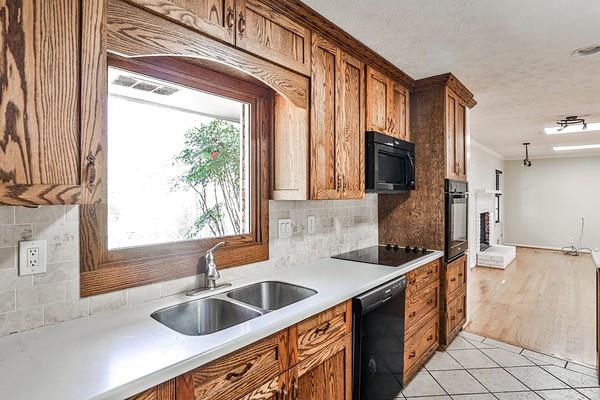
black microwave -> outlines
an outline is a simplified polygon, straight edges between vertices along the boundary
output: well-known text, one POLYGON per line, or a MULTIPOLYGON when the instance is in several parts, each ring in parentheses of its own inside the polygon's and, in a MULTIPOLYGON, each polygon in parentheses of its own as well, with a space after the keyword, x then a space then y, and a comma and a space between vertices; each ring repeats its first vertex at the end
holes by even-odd
POLYGON ((365 170, 366 172, 365 183, 367 192, 383 193, 395 193, 404 192, 415 189, 415 144, 377 132, 369 131, 366 134, 366 151, 365 156, 366 166, 365 170))

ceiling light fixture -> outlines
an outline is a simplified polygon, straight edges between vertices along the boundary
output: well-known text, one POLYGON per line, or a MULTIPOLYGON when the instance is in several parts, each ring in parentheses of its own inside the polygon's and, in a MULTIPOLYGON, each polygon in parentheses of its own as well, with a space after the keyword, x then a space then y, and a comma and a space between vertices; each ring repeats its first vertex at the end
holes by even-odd
POLYGON ((525 146, 525 158, 523 161, 523 165, 526 167, 531 167, 532 165, 532 163, 530 159, 529 160, 528 150, 528 146, 531 144, 527 142, 522 144, 525 146))
POLYGON ((596 149, 600 149, 600 144, 590 144, 588 145, 581 145, 561 146, 554 146, 553 149, 555 151, 564 151, 579 150, 596 149))
POLYGON ((570 54, 573 56, 581 57, 585 56, 589 56, 600 53, 600 44, 595 44, 593 45, 585 46, 575 50, 570 54))
POLYGON ((556 122, 559 127, 547 128, 544 129, 545 133, 549 135, 559 134, 574 133, 578 133, 596 131, 600 130, 600 123, 594 123, 588 124, 585 119, 577 116, 567 116, 567 117, 556 122))

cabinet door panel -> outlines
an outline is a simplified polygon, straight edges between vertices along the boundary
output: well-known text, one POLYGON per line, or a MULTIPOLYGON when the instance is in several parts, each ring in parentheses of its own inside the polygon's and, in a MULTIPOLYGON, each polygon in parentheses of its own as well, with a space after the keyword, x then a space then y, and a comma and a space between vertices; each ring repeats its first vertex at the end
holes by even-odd
POLYGON ((310 172, 311 180, 311 199, 337 199, 339 195, 338 188, 341 181, 341 176, 336 169, 336 121, 338 117, 336 98, 336 87, 338 55, 339 51, 327 41, 313 34, 311 80, 311 168, 310 172))
POLYGON ((456 174, 458 178, 465 179, 466 177, 466 148, 465 150, 466 142, 466 106, 459 101, 456 105, 455 116, 455 149, 454 151, 456 163, 456 174))
POLYGON ((297 368, 298 372, 297 388, 292 387, 292 400, 350 400, 352 396, 352 371, 351 369, 352 357, 351 351, 352 339, 351 333, 328 347, 318 354, 299 364, 297 368))
POLYGON ((388 111, 389 99, 389 86, 390 82, 387 77, 370 67, 367 67, 366 86, 366 106, 367 130, 371 130, 381 132, 387 132, 388 128, 388 121, 389 115, 388 111))
POLYGON ((390 114, 389 121, 389 133, 393 136, 405 140, 410 140, 409 135, 409 115, 408 111, 409 105, 409 91, 401 85, 393 84, 393 88, 390 97, 391 103, 389 107, 390 114))
POLYGON ((156 13, 175 21, 188 26, 196 30, 216 38, 230 43, 234 43, 235 37, 235 20, 236 16, 234 0, 129 0, 156 13))
POLYGON ((336 131, 337 170, 342 173, 342 196, 346 199, 359 199, 363 197, 364 189, 364 130, 362 121, 363 109, 363 67, 362 63, 343 53, 340 58, 340 65, 339 80, 336 84, 338 110, 338 117, 336 131))
POLYGON ((80 3, 76 1, 30 1, 10 1, 0 3, 0 43, 0 75, 6 79, 0 84, 0 187, 0 204, 60 204, 77 202, 74 198, 69 199, 73 194, 55 193, 49 197, 44 194, 59 187, 67 191, 69 186, 79 185, 80 142, 79 131, 79 93, 80 3))
POLYGON ((310 71, 310 31, 301 25, 296 23, 257 0, 237 0, 237 12, 238 16, 236 45, 255 54, 299 72, 308 75, 310 71))
POLYGON ((447 168, 447 178, 457 178, 457 165, 455 156, 456 142, 456 98, 449 93, 446 98, 446 120, 447 118, 446 126, 446 146, 447 168))
POLYGON ((281 337, 287 333, 283 332, 262 340, 234 353, 221 358, 178 377, 176 381, 177 400, 236 400, 269 382, 284 372, 287 367, 287 339, 281 337))

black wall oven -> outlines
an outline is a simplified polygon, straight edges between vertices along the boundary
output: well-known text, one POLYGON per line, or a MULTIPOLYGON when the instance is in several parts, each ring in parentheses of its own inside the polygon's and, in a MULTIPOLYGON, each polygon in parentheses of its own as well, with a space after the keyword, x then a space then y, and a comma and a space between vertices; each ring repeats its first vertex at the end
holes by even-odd
POLYGON ((451 180, 446 179, 445 184, 445 256, 447 260, 452 260, 463 255, 468 248, 468 182, 451 180))
POLYGON ((415 189, 415 147, 414 143, 405 141, 377 132, 370 131, 366 133, 366 152, 365 156, 366 166, 366 192, 389 193, 403 192, 415 189))
POLYGON ((404 363, 404 322, 406 277, 401 277, 353 298, 353 400, 391 400, 395 398, 402 388, 404 363))

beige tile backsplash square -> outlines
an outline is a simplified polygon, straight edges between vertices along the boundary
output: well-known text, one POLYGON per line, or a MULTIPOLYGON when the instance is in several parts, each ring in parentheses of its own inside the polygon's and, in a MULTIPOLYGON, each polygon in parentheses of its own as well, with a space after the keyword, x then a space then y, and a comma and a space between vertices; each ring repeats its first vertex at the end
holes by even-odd
MULTIPOLYGON (((51 206, 31 208, 0 206, 0 336, 11 333, 82 317, 95 313, 138 304, 158 298, 172 295, 200 286, 200 276, 188 277, 81 299, 79 293, 79 222, 77 206, 51 206), (17 250, 18 240, 47 239, 48 260, 47 273, 34 276, 18 277, 17 272, 17 250)), ((234 281, 250 274, 259 274, 265 270, 279 268, 324 257, 377 243, 377 195, 369 194, 362 200, 332 201, 269 201, 270 217, 269 223, 270 237, 270 261, 240 267, 221 270, 223 281, 234 281), (293 233, 291 238, 281 239, 277 238, 277 219, 292 218, 293 233), (316 216, 315 233, 307 233, 307 216, 316 216)))

